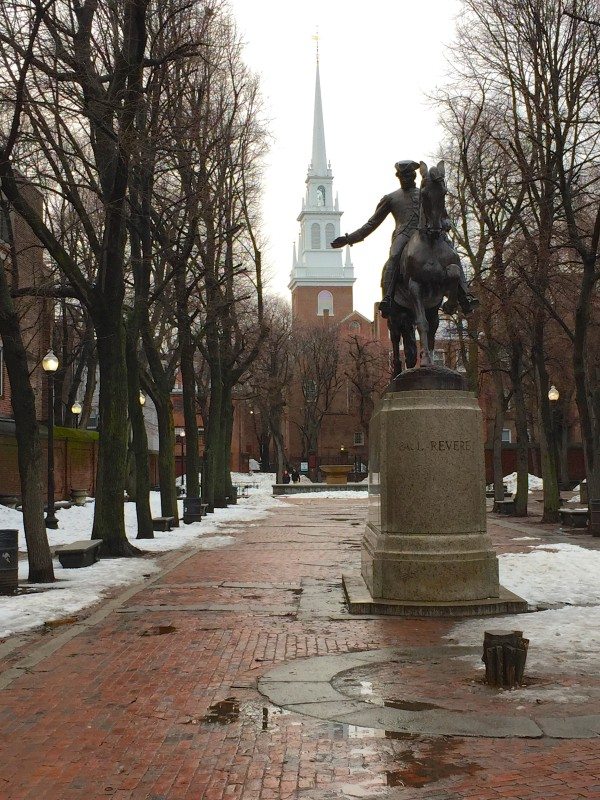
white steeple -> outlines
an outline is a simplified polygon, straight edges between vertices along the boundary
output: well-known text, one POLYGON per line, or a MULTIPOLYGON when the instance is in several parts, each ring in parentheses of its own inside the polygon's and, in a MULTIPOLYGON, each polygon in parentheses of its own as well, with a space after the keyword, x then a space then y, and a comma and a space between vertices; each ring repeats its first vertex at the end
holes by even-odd
POLYGON ((327 174, 327 164, 324 127, 321 92, 319 66, 318 56, 317 58, 314 109, 312 153, 311 170, 318 175, 323 175, 327 174))
POLYGON ((352 286, 355 280, 353 267, 348 254, 344 262, 341 249, 332 249, 329 244, 340 235, 340 221, 342 213, 339 209, 338 199, 333 193, 333 175, 326 154, 319 62, 317 54, 312 147, 312 159, 307 172, 306 183, 306 192, 298 219, 300 223, 300 231, 297 258, 295 252, 289 286, 292 291, 298 286, 352 286))

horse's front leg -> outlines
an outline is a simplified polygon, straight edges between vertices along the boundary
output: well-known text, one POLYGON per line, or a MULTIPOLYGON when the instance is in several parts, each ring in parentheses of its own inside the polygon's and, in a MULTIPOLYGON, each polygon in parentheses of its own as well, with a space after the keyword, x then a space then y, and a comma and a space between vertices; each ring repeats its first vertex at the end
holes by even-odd
POLYGON ((392 369, 393 373, 392 377, 395 377, 402 372, 402 367, 400 359, 400 333, 399 326, 393 323, 391 319, 388 319, 388 328, 392 345, 392 369))
POLYGON ((435 339, 437 331, 439 327, 439 305, 426 309, 426 315, 428 322, 429 329, 428 334, 428 345, 431 352, 435 349, 435 339))
POLYGON ((458 305, 458 292, 460 276, 460 266, 453 263, 446 267, 446 288, 447 300, 443 305, 443 311, 448 314, 453 314, 456 312, 458 305))
POLYGON ((415 330, 414 324, 407 311, 402 318, 401 331, 404 350, 406 367, 409 369, 415 368, 417 361, 417 352, 415 330))
POLYGON ((409 281, 409 291, 413 307, 413 311, 420 340, 420 366, 428 366, 432 365, 432 361, 431 354, 428 343, 428 330, 429 328, 422 297, 420 284, 411 278, 409 281))

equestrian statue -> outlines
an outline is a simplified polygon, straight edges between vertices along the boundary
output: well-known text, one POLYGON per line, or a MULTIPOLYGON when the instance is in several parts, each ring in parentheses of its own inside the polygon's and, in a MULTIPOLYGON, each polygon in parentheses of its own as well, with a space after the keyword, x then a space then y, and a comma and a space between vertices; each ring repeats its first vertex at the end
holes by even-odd
POLYGON ((357 230, 334 239, 330 246, 336 248, 361 242, 381 224, 391 212, 395 222, 389 256, 383 268, 381 284, 384 293, 378 309, 387 322, 393 349, 393 367, 395 375, 402 371, 398 346, 402 338, 404 348, 406 368, 414 368, 417 362, 415 326, 419 333, 420 345, 420 366, 431 365, 440 308, 447 314, 455 313, 459 305, 464 314, 472 313, 479 301, 470 294, 461 261, 448 236, 451 225, 445 206, 446 188, 444 162, 440 162, 429 170, 425 162, 397 161, 395 169, 401 185, 399 189, 383 197, 369 221, 357 230), (416 169, 421 173, 421 187, 416 187, 416 169))

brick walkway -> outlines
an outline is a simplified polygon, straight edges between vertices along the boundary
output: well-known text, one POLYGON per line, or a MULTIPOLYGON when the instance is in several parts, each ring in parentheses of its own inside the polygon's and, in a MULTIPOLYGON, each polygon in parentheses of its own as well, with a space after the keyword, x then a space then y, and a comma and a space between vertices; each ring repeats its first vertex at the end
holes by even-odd
MULTIPOLYGON (((600 753, 597 740, 426 738, 320 721, 271 706, 256 689, 258 678, 276 665, 297 658, 395 646, 438 645, 454 621, 349 618, 344 611, 340 587, 341 572, 357 565, 366 505, 364 500, 287 500, 263 521, 230 529, 235 544, 218 550, 164 556, 165 574, 132 596, 118 598, 83 624, 76 623, 25 638, 0 663, 0 686, 5 680, 0 709, 0 799, 87 800, 109 797, 127 800, 219 800, 223 798, 324 800, 347 798, 463 800, 600 798, 600 753)), ((524 543, 511 541, 524 533, 506 527, 506 520, 490 528, 499 549, 520 551, 524 543)), ((422 678, 421 694, 435 691, 431 673, 416 666, 410 672, 410 697, 420 697, 415 685, 422 678)), ((376 689, 387 692, 394 678, 384 666, 367 675, 376 689)), ((550 527, 535 526, 535 535, 561 541, 550 527)), ((579 535, 567 540, 594 547, 598 541, 579 535)), ((449 689, 449 701, 456 704, 458 675, 449 689)))

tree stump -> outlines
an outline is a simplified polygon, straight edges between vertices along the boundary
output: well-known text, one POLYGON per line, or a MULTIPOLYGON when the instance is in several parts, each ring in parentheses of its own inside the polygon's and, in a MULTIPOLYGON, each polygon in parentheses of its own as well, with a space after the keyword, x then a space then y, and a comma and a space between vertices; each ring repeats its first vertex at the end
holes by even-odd
POLYGON ((524 640, 522 631, 494 630, 484 632, 484 650, 482 658, 486 668, 486 681, 488 685, 505 688, 514 688, 520 685, 523 678, 529 642, 528 638, 524 640))

